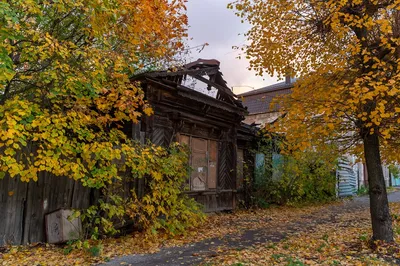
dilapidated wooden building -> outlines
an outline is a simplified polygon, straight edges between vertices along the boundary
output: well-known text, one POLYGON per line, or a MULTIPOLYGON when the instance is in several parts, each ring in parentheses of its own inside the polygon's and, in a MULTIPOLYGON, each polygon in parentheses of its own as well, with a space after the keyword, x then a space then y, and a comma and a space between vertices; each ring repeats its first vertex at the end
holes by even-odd
POLYGON ((252 128, 241 124, 245 116, 246 110, 227 85, 219 69, 219 62, 215 60, 204 60, 200 59, 195 62, 188 64, 176 71, 161 71, 146 73, 134 77, 134 81, 140 81, 145 92, 147 99, 153 107, 155 115, 141 119, 141 123, 135 126, 132 133, 134 137, 141 136, 150 139, 154 144, 168 146, 173 140, 188 145, 191 151, 190 164, 192 170, 188 179, 189 190, 187 193, 205 206, 206 211, 230 210, 235 208, 238 199, 244 198, 243 191, 243 178, 246 174, 243 165, 244 160, 252 160, 248 149, 252 142, 254 135, 252 128))
MULTIPOLYGON (((246 200, 244 176, 252 174, 253 156, 248 152, 254 138, 253 128, 242 124, 246 110, 228 87, 221 74, 218 60, 199 60, 174 71, 159 71, 140 74, 132 78, 132 82, 140 82, 147 98, 154 110, 154 115, 142 118, 138 124, 126 125, 125 132, 130 136, 143 142, 150 141, 158 145, 168 146, 173 141, 184 143, 191 149, 190 165, 192 170, 188 179, 188 188, 187 193, 205 206, 205 211, 233 210, 239 200, 246 200), (244 168, 245 159, 250 166, 244 168)), ((81 183, 65 177, 58 177, 42 172, 38 182, 23 183, 16 178, 6 177, 0 181, 0 245, 9 244, 22 244, 46 241, 45 230, 45 215, 61 208, 69 209, 73 208, 84 209, 95 203, 99 197, 99 191, 83 187, 81 183)), ((145 182, 140 178, 134 185, 135 189, 144 191, 145 182)))

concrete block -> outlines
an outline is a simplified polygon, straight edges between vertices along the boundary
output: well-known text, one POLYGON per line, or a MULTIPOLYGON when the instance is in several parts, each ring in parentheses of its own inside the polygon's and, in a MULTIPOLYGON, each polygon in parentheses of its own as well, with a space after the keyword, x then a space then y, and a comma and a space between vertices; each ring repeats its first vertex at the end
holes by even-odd
POLYGON ((74 240, 79 239, 82 232, 82 227, 80 217, 72 219, 68 218, 73 216, 73 211, 68 209, 61 209, 48 214, 47 214, 45 218, 46 224, 46 232, 47 242, 53 244, 64 243, 70 240, 74 240))

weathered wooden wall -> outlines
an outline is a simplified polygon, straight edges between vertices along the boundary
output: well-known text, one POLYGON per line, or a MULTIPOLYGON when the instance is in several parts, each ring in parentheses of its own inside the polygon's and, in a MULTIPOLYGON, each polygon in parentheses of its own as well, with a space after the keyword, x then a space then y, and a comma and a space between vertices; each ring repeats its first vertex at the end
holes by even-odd
POLYGON ((45 220, 44 218, 46 214, 61 208, 74 208, 79 209, 86 208, 90 205, 91 197, 94 198, 94 194, 91 195, 91 190, 82 186, 80 182, 64 177, 53 176, 47 173, 41 173, 37 182, 32 181, 28 183, 22 182, 17 178, 11 178, 7 176, 0 181, 0 245, 13 244, 22 244, 38 242, 45 242, 45 220))
POLYGON ((213 191, 207 190, 209 191, 201 191, 193 192, 195 191, 187 192, 188 196, 195 199, 196 201, 204 206, 204 212, 214 212, 232 210, 235 208, 235 192, 232 190, 223 190, 213 191))
MULTIPOLYGON (((201 139, 215 142, 217 146, 216 159, 216 184, 210 186, 209 181, 210 176, 207 175, 207 184, 205 189, 194 189, 186 193, 204 206, 204 211, 209 212, 227 210, 231 210, 235 208, 238 200, 243 201, 247 200, 244 194, 247 190, 243 188, 238 189, 237 184, 242 184, 244 180, 237 181, 237 160, 238 138, 241 118, 241 109, 234 104, 214 99, 196 91, 178 86, 175 90, 158 82, 151 83, 146 86, 146 94, 153 107, 154 115, 143 119, 146 128, 142 128, 146 135, 154 144, 167 146, 173 141, 179 141, 177 136, 182 135, 192 139, 201 139)), ((253 141, 254 134, 248 130, 242 128, 240 132, 244 149, 253 141)), ((208 157, 208 148, 202 151, 197 151, 200 157, 208 157)), ((201 168, 209 169, 204 165, 194 165, 190 164, 194 169, 201 168)), ((243 179, 243 174, 239 177, 243 179)))

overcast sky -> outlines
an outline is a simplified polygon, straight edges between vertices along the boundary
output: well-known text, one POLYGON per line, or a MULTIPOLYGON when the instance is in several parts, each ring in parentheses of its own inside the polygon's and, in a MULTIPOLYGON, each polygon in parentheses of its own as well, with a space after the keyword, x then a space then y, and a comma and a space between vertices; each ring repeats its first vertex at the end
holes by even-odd
POLYGON ((231 46, 240 46, 244 44, 245 40, 243 34, 250 26, 241 23, 239 18, 235 16, 234 11, 227 9, 227 4, 232 0, 188 0, 187 5, 187 12, 189 23, 189 37, 193 39, 189 41, 189 47, 194 47, 205 43, 209 44, 200 54, 193 50, 191 56, 195 61, 199 58, 208 59, 218 59, 221 63, 221 70, 229 87, 234 86, 234 93, 238 93, 266 86, 277 82, 276 78, 256 76, 254 72, 251 72, 246 68, 250 65, 246 59, 236 59, 240 51, 233 50, 231 46), (239 88, 235 86, 250 86, 251 88, 247 87, 239 88))

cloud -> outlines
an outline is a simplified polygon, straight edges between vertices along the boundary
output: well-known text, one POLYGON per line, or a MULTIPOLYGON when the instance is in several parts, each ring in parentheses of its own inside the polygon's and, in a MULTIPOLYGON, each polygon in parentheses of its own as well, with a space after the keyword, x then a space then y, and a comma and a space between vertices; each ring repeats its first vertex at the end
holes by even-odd
MULTIPOLYGON (((195 60, 199 58, 213 58, 221 61, 221 70, 229 86, 248 86, 257 88, 272 84, 276 82, 276 78, 267 77, 256 77, 255 72, 248 71, 249 62, 245 59, 238 60, 239 51, 232 49, 232 46, 242 46, 246 41, 243 35, 249 27, 249 25, 241 22, 239 18, 235 15, 233 10, 227 9, 227 5, 231 0, 189 0, 187 4, 187 12, 189 23, 189 37, 193 39, 189 41, 189 46, 192 47, 206 43, 210 44, 199 54, 194 51, 191 56, 195 60)), ((245 87, 238 91, 235 88, 235 93, 240 93, 251 88, 245 87)))

